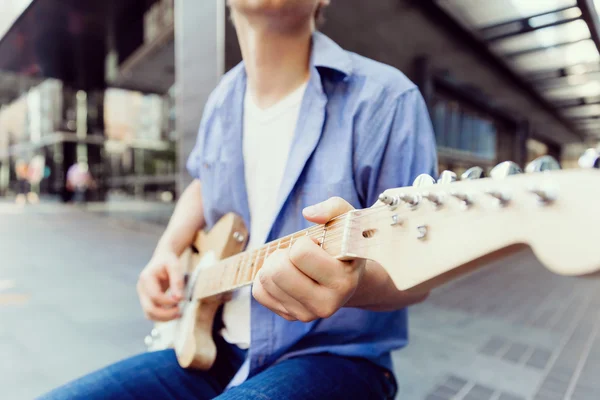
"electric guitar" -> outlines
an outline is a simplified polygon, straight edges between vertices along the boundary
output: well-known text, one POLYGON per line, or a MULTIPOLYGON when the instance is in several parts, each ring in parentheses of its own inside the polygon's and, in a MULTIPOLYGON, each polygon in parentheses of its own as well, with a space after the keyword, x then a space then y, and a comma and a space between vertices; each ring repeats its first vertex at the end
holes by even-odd
POLYGON ((212 338, 212 327, 215 314, 222 301, 219 295, 251 284, 267 256, 279 249, 288 248, 299 238, 305 236, 315 238, 323 249, 340 260, 367 259, 379 263, 389 274, 398 290, 421 292, 430 291, 491 261, 527 246, 549 270, 562 275, 587 275, 600 270, 600 253, 594 251, 598 241, 596 231, 600 225, 600 214, 593 205, 600 199, 600 171, 598 167, 598 152, 586 152, 580 163, 582 169, 561 170, 557 162, 546 155, 528 165, 524 174, 513 162, 505 162, 495 167, 487 178, 482 177, 483 169, 475 167, 465 172, 459 181, 452 171, 444 171, 437 182, 430 176, 420 175, 413 186, 386 190, 373 207, 350 211, 322 225, 317 225, 269 243, 256 250, 243 252, 247 239, 247 232, 240 217, 233 214, 225 215, 208 233, 200 232, 193 246, 182 257, 182 261, 189 269, 184 308, 180 319, 166 323, 157 323, 145 342, 150 351, 174 347, 180 365, 185 368, 210 369, 216 357, 216 348, 212 338))

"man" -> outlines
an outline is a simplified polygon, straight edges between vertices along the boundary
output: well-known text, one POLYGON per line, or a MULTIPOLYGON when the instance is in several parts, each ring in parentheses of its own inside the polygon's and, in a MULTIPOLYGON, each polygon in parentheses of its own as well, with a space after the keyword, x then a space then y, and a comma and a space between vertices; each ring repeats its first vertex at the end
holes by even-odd
MULTIPOLYGON (((232 0, 228 1, 245 61, 226 74, 207 102, 194 151, 188 161, 188 169, 195 179, 182 195, 173 216, 148 265, 140 275, 138 290, 142 306, 149 319, 165 321, 176 318, 184 284, 177 266, 177 257, 191 242, 199 228, 210 228, 228 211, 241 215, 249 228, 251 248, 334 217, 356 207, 364 208, 374 204, 379 194, 389 187, 408 186, 419 173, 436 173, 436 158, 432 131, 425 104, 416 87, 397 70, 345 51, 315 29, 315 17, 327 0, 232 0), (169 286, 173 296, 164 293, 169 286)), ((266 260, 251 289, 238 291, 222 309, 222 325, 215 333, 218 351, 216 363, 208 372, 180 369, 172 350, 148 353, 120 362, 73 383, 53 393, 46 398, 201 399, 392 399, 396 391, 390 352, 407 344, 407 316, 405 307, 426 297, 399 292, 379 264, 364 261, 342 262, 335 259, 307 238, 296 241, 290 249, 277 251, 266 260)))

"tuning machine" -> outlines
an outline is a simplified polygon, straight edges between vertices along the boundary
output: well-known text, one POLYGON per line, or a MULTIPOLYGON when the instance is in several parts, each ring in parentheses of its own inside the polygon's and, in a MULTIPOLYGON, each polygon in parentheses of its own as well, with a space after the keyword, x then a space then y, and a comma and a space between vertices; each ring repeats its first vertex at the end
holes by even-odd
MULTIPOLYGON (((425 192, 420 195, 406 195, 401 199, 407 203, 411 208, 415 208, 420 202, 422 198, 426 198, 431 201, 437 204, 434 200, 435 195, 432 195, 427 192, 425 192)), ((431 176, 427 174, 421 174, 415 179, 413 183, 413 187, 421 188, 435 185, 436 183, 435 179, 431 176)), ((435 199, 435 200, 439 201, 439 199, 435 199)))
MULTIPOLYGON (((537 173, 549 171, 560 170, 561 168, 559 163, 554 157, 547 155, 539 157, 528 164, 524 170, 528 173, 537 173)), ((557 199, 556 191, 546 187, 541 187, 535 186, 528 190, 536 196, 540 205, 548 205, 557 199)))
POLYGON ((437 183, 442 185, 447 184, 449 184, 457 181, 457 175, 455 172, 448 170, 444 170, 440 175, 438 179, 437 183))
MULTIPOLYGON (((408 194, 402 194, 398 196, 393 196, 383 193, 379 197, 379 201, 388 206, 395 208, 399 205, 400 201, 406 202, 409 206, 417 206, 419 202, 419 196, 408 194)), ((415 179, 413 183, 413 187, 423 187, 435 184, 435 180, 429 175, 425 174, 421 174, 415 179)))
POLYGON ((478 166, 474 166, 465 171, 461 176, 461 180, 472 180, 479 179, 484 177, 484 169, 478 166))
POLYGON ((522 172, 521 168, 515 162, 509 161, 505 161, 495 166, 490 172, 490 177, 494 179, 500 179, 505 178, 511 175, 521 174, 522 172))
POLYGON ((435 179, 431 176, 427 174, 421 174, 415 179, 412 186, 415 187, 425 187, 433 185, 436 183, 435 179))
POLYGON ((539 157, 528 164, 525 169, 525 173, 531 173, 548 171, 559 170, 561 169, 559 162, 553 157, 548 155, 543 156, 539 157))
MULTIPOLYGON (((443 196, 441 192, 433 193, 427 191, 422 193, 422 197, 434 204, 437 209, 443 205, 443 196)), ((457 179, 456 173, 452 172, 454 171, 444 170, 440 175, 437 181, 437 184, 445 185, 456 181, 457 179)), ((430 186, 435 184, 435 180, 431 177, 427 175, 426 185, 419 185, 422 186, 430 186)))

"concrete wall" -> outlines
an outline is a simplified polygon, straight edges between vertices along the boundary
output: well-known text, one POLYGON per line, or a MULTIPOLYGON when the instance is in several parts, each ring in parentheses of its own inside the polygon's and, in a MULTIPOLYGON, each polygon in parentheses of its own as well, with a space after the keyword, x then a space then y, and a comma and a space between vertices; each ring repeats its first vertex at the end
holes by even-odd
POLYGON ((179 134, 178 153, 180 170, 184 173, 179 174, 178 190, 179 194, 191 180, 185 169, 185 163, 196 141, 196 137, 204 106, 210 94, 216 85, 223 72, 224 54, 224 0, 176 0, 175 6, 176 22, 176 31, 175 35, 176 45, 175 55, 176 59, 176 107, 177 111, 176 122, 179 134))

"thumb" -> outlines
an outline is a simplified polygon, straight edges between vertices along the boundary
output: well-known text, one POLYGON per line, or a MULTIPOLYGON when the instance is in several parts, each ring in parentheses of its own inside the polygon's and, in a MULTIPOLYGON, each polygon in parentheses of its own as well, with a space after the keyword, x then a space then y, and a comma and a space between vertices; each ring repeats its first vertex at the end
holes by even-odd
POLYGON ((314 223, 323 224, 338 216, 354 209, 354 207, 342 198, 338 197, 333 197, 325 201, 308 207, 303 210, 303 216, 309 221, 314 223))
POLYGON ((169 278, 169 287, 173 296, 179 298, 183 297, 184 284, 184 280, 183 271, 180 260, 176 256, 167 261, 166 266, 169 278))

